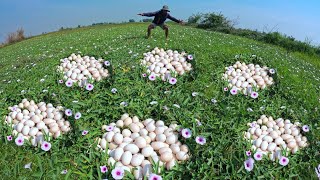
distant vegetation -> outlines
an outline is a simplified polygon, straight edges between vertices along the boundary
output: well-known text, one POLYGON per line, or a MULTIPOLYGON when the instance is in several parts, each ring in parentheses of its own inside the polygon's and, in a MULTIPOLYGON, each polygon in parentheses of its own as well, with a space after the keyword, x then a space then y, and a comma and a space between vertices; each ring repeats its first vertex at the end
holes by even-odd
POLYGON ((23 40, 26 38, 24 34, 24 30, 23 28, 19 28, 16 32, 13 32, 8 34, 4 43, 0 45, 0 47, 4 47, 3 46, 11 44, 22 41, 23 40))
POLYGON ((310 41, 303 42, 295 39, 294 37, 290 36, 277 32, 262 32, 255 30, 236 28, 234 27, 237 22, 230 20, 220 13, 207 13, 205 14, 199 13, 193 15, 188 18, 188 25, 194 26, 198 28, 216 31, 228 34, 231 34, 248 38, 263 42, 280 46, 284 48, 288 51, 294 52, 296 51, 311 54, 315 54, 320 56, 320 46, 316 47, 316 46, 311 45, 310 41))

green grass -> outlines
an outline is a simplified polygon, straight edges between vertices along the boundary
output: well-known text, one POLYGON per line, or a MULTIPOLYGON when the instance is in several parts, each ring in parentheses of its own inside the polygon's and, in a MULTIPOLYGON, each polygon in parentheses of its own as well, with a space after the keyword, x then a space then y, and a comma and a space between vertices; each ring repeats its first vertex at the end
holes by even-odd
MULTIPOLYGON (((191 149, 191 158, 170 171, 161 172, 163 179, 291 179, 316 179, 314 168, 320 163, 320 135, 318 125, 320 117, 319 109, 320 71, 319 59, 298 53, 289 54, 281 48, 268 45, 244 38, 186 27, 171 25, 169 42, 165 42, 164 33, 159 28, 153 31, 153 39, 145 39, 147 23, 127 24, 100 26, 61 31, 35 37, 0 49, 0 114, 3 119, 9 112, 7 108, 20 102, 24 98, 51 103, 55 106, 60 105, 82 113, 82 118, 74 124, 73 130, 69 134, 51 142, 52 146, 50 152, 45 152, 38 148, 32 148, 28 146, 18 147, 12 142, 6 142, 6 136, 10 134, 10 129, 1 122, 0 129, 1 134, 0 145, 0 169, 1 179, 100 179, 106 177, 100 173, 99 166, 106 164, 107 155, 95 150, 95 139, 103 134, 100 129, 102 125, 114 122, 125 112, 144 118, 162 119, 168 124, 175 120, 184 127, 190 127, 194 133, 191 139, 183 140, 191 149), (266 159, 256 163, 253 172, 246 172, 243 163, 246 158, 245 152, 249 147, 242 137, 242 132, 247 130, 247 123, 258 119, 262 114, 271 115, 276 118, 282 117, 310 125, 311 130, 307 135, 310 146, 291 156, 289 165, 285 167, 266 159), (242 54, 246 57, 254 54, 262 58, 258 63, 277 69, 278 83, 268 90, 259 92, 259 98, 255 100, 241 95, 233 96, 222 91, 223 83, 221 77, 225 67, 234 64, 236 54, 242 54), (140 76, 143 72, 139 65, 139 61, 143 53, 149 51, 155 47, 185 51, 194 55, 196 59, 195 76, 180 77, 174 86, 160 82, 150 82, 140 76), (101 57, 112 62, 114 74, 112 78, 96 84, 94 90, 90 92, 74 87, 70 89, 57 83, 58 77, 56 69, 60 59, 67 57, 72 53, 101 57), (208 141, 204 147, 193 142, 196 135, 204 135, 208 141), (32 161, 32 170, 24 169, 24 165, 32 161), (88 136, 80 136, 83 129, 89 130, 88 136), (130 103, 126 108, 118 105, 123 101, 130 103), (118 88, 118 94, 110 93, 112 88, 118 88), (195 119, 199 119, 203 125, 197 127, 195 119), (68 175, 59 174, 64 169, 68 169, 68 175), (199 96, 192 97, 191 92, 199 92, 199 96), (158 101, 158 105, 150 105, 150 101, 158 101), (210 103, 212 98, 218 100, 217 104, 210 103), (179 104, 181 108, 175 108, 172 104, 179 104), (252 108, 254 112, 248 112, 246 108, 252 108), (164 111, 163 106, 169 107, 168 111, 164 111), (46 79, 41 84, 40 79, 46 79), (163 93, 170 90, 169 94, 163 93)), ((106 176, 111 180, 111 167, 106 176)), ((248 63, 250 58, 244 58, 248 63)))

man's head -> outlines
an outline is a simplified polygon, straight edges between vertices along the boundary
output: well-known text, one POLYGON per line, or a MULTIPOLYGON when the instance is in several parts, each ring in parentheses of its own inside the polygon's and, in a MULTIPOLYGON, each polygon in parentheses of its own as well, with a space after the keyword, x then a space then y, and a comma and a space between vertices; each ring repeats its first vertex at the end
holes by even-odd
POLYGON ((162 9, 161 9, 163 13, 166 13, 170 12, 169 7, 166 5, 164 5, 162 9))

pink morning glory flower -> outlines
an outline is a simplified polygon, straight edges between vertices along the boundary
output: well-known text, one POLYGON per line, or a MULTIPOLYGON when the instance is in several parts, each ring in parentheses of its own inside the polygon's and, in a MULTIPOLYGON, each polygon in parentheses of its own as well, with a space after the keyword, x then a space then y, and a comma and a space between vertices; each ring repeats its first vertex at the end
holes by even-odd
POLYGON ((218 103, 216 102, 218 101, 214 98, 210 100, 212 101, 211 102, 214 104, 218 103))
POLYGON ((248 157, 251 156, 251 151, 249 150, 250 151, 246 151, 246 154, 248 157))
POLYGON ((61 174, 67 174, 68 170, 66 169, 64 170, 63 171, 62 169, 61 174))
POLYGON ((51 148, 51 143, 44 141, 43 142, 41 145, 41 149, 45 151, 49 151, 51 148))
POLYGON ((150 174, 149 178, 147 179, 150 180, 162 180, 162 177, 158 175, 154 174, 150 174))
POLYGON ((172 85, 173 85, 177 83, 177 79, 172 77, 169 79, 169 83, 172 85))
POLYGON ((89 84, 86 85, 86 90, 90 91, 93 90, 94 86, 95 85, 89 84))
POLYGON ((7 135, 7 140, 10 141, 14 140, 13 139, 13 138, 10 134, 8 137, 7 135))
POLYGON ((148 75, 144 73, 143 75, 142 73, 142 77, 146 77, 148 75))
POLYGON ((115 128, 112 126, 107 126, 106 129, 106 131, 110 132, 111 131, 115 128))
POLYGON ((70 116, 72 116, 72 110, 68 109, 65 110, 65 115, 70 116))
POLYGON ((254 160, 251 158, 247 159, 249 160, 244 161, 244 165, 246 170, 249 171, 251 171, 254 167, 254 160))
POLYGON ((198 95, 200 93, 196 92, 192 92, 192 96, 194 97, 198 95))
POLYGON ((124 106, 124 107, 128 106, 128 103, 123 101, 123 102, 120 103, 120 106, 124 106))
POLYGON ((67 87, 71 87, 73 84, 74 83, 70 80, 67 80, 65 83, 67 87))
POLYGON ((111 91, 113 94, 117 93, 117 89, 116 88, 112 88, 111 91))
POLYGON ((149 80, 153 81, 157 78, 156 77, 154 74, 150 74, 149 76, 149 80))
POLYGON ((115 167, 112 171, 111 173, 113 178, 117 180, 122 179, 124 176, 124 172, 123 168, 119 167, 115 167))
POLYGON ((100 170, 102 173, 106 173, 108 170, 108 168, 104 165, 105 166, 100 166, 100 170))
POLYGON ((201 126, 203 124, 197 119, 196 118, 196 122, 198 126, 201 126))
POLYGON ((262 160, 263 156, 262 152, 259 151, 254 154, 254 159, 258 161, 262 160))
POLYGON ((204 145, 206 143, 206 139, 202 136, 197 136, 195 140, 197 141, 195 142, 201 145, 204 145))
POLYGON ((81 118, 81 114, 82 113, 78 112, 76 113, 74 118, 77 120, 81 118))
POLYGON ((192 135, 192 131, 190 129, 186 128, 184 130, 183 128, 181 132, 183 137, 186 138, 190 138, 192 135))
POLYGON ((305 132, 309 132, 309 130, 310 130, 308 125, 304 125, 302 128, 303 131, 305 132))
POLYGON ((87 130, 83 130, 82 133, 83 137, 84 136, 88 134, 88 131, 87 130))
POLYGON ((224 87, 223 89, 225 92, 228 91, 228 87, 224 87))
POLYGON ((61 78, 58 82, 60 83, 58 84, 62 84, 64 82, 61 78))
POLYGON ((193 60, 193 55, 190 54, 187 56, 188 60, 193 60))
POLYGON ((256 92, 251 92, 251 98, 257 99, 256 98, 260 95, 256 92))
POLYGON ((279 161, 279 164, 283 166, 285 166, 289 163, 289 159, 286 157, 282 156, 279 161))
POLYGON ((276 70, 275 72, 275 69, 270 69, 269 72, 271 74, 275 74, 276 70))
POLYGON ((24 138, 22 136, 18 136, 15 140, 16 145, 18 146, 22 146, 24 143, 24 138))
POLYGON ((27 169, 31 169, 31 166, 32 162, 29 163, 24 165, 24 168, 27 169))
POLYGON ((108 61, 104 61, 104 65, 106 66, 110 66, 111 63, 108 61))
POLYGON ((232 88, 230 91, 230 92, 232 95, 236 95, 237 93, 237 89, 236 88, 232 88))

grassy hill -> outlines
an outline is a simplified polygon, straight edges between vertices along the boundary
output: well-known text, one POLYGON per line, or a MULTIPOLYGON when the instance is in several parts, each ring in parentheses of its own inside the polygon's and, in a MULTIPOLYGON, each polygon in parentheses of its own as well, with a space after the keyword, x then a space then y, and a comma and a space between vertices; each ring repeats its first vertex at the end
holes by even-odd
MULTIPOLYGON (((196 129, 192 139, 198 134, 204 135, 208 141, 205 146, 196 145, 192 140, 188 141, 192 155, 190 159, 173 170, 161 174, 164 179, 243 179, 247 178, 282 179, 316 179, 314 168, 320 163, 320 135, 318 125, 320 117, 319 109, 320 99, 320 62, 318 58, 298 53, 290 54, 281 48, 234 36, 175 25, 170 26, 170 39, 166 43, 162 29, 153 30, 153 39, 145 39, 147 24, 141 23, 128 24, 99 26, 55 32, 35 37, 0 49, 0 113, 2 120, 9 112, 8 107, 19 103, 24 98, 32 99, 38 102, 42 101, 71 108, 82 113, 82 118, 76 123, 72 132, 58 140, 51 141, 52 145, 50 152, 45 153, 44 151, 26 146, 18 147, 12 142, 6 142, 6 136, 10 134, 8 127, 1 123, 0 128, 1 137, 0 142, 0 173, 2 179, 62 179, 66 177, 72 179, 99 179, 106 177, 100 173, 99 166, 107 163, 107 155, 95 150, 95 138, 102 135, 101 126, 119 119, 124 112, 144 118, 162 119, 167 123, 175 121, 184 126, 196 129), (245 152, 249 147, 241 134, 248 129, 247 123, 258 119, 263 113, 277 118, 281 117, 309 125, 311 130, 307 135, 310 145, 291 157, 289 165, 284 167, 267 159, 256 163, 252 172, 247 172, 244 168, 245 152), (221 77, 225 67, 233 65, 237 54, 243 54, 244 58, 253 54, 263 59, 255 60, 262 64, 277 69, 278 84, 268 90, 259 92, 259 99, 252 99, 241 95, 233 96, 224 92, 221 77), (142 72, 139 63, 143 53, 149 51, 155 47, 184 51, 195 55, 196 61, 196 74, 191 78, 179 78, 177 84, 173 86, 144 80, 141 76, 142 72), (112 62, 114 73, 111 79, 95 84, 95 89, 91 92, 75 88, 68 88, 57 83, 58 79, 56 68, 60 59, 67 57, 72 53, 101 57, 112 62), (32 170, 24 169, 24 165, 32 161, 32 170), (89 130, 89 134, 85 136, 80 135, 83 129, 89 130), (118 104, 125 101, 130 104, 126 107, 122 107, 118 104), (202 121, 202 126, 196 127, 195 119, 202 121), (68 175, 59 174, 63 169, 68 169, 68 175), (118 94, 111 94, 112 88, 118 88, 118 94), (199 96, 193 97, 191 92, 199 92, 199 96), (150 105, 150 101, 158 101, 158 105, 150 105), (181 108, 175 108, 172 104, 179 104, 181 108), (211 102, 212 98, 217 100, 216 105, 211 102), (164 111, 163 106, 169 107, 169 111, 164 111), (171 91, 166 95, 163 91, 171 91), (249 113, 248 108, 254 110, 249 113)), ((250 63, 250 58, 243 59, 250 63)), ((108 179, 111 178, 109 168, 108 179)))

